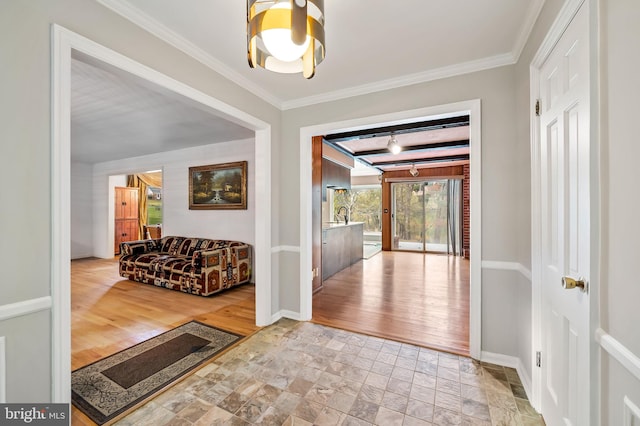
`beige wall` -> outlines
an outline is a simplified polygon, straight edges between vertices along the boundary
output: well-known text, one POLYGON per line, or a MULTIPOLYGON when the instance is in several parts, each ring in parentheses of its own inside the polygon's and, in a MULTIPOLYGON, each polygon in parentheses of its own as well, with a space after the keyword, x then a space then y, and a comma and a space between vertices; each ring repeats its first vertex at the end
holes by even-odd
MULTIPOLYGON (((0 257, 2 261, 3 283, 0 287, 0 312, 11 304, 33 306, 38 312, 0 321, 0 336, 5 336, 7 377, 0 378, 0 382, 6 382, 8 402, 42 402, 50 399, 51 379, 51 336, 47 303, 51 282, 51 225, 50 183, 51 169, 51 95, 51 25, 55 23, 88 38, 271 124, 273 144, 277 146, 280 132, 280 111, 191 58, 139 28, 92 0, 3 0, 0 4, 0 56, 2 64, 0 68, 0 114, 3 118, 0 132, 0 179, 13 184, 2 186, 2 237, 0 244, 0 257)), ((278 174, 272 177, 273 188, 272 197, 278 199, 278 174)), ((273 205, 273 230, 278 228, 277 201, 273 205)), ((272 169, 278 170, 278 155, 272 155, 272 169)), ((272 265, 276 279, 278 259, 272 265)), ((275 232, 272 243, 278 244, 278 236, 275 232)), ((274 309, 278 309, 276 296, 274 309)))
MULTIPOLYGON (((640 93, 640 50, 638 46, 640 39, 640 2, 633 0, 600 0, 601 14, 601 114, 601 164, 602 184, 601 188, 602 206, 601 304, 602 328, 631 352, 636 358, 640 357, 640 308, 640 282, 638 278, 637 266, 640 252, 637 242, 640 238, 640 223, 637 218, 640 207, 637 186, 637 160, 640 156, 640 144, 637 139, 637 121, 640 114, 640 108, 637 98, 640 93)), ((623 400, 625 394, 640 408, 640 380, 618 362, 603 351, 602 410, 602 424, 615 425, 622 424, 623 400)))

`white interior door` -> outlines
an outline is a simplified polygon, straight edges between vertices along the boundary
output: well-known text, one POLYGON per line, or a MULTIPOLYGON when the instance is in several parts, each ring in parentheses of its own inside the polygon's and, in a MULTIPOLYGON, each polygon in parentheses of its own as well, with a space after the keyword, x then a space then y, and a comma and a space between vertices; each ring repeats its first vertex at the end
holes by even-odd
POLYGON ((541 115, 540 119, 541 197, 542 298, 541 303, 542 338, 541 369, 541 410, 547 425, 589 426, 590 369, 589 348, 590 340, 588 283, 590 275, 590 225, 589 200, 590 164, 589 49, 588 2, 585 1, 540 70, 541 115), (568 278, 584 281, 585 288, 571 288, 575 283, 568 278))

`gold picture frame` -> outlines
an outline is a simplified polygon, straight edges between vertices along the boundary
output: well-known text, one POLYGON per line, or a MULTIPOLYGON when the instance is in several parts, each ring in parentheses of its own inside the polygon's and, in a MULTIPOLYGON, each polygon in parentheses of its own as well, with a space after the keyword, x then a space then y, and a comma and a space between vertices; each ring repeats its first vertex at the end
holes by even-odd
POLYGON ((247 161, 241 161, 227 163, 193 167, 189 167, 189 210, 243 209, 247 210, 247 161))

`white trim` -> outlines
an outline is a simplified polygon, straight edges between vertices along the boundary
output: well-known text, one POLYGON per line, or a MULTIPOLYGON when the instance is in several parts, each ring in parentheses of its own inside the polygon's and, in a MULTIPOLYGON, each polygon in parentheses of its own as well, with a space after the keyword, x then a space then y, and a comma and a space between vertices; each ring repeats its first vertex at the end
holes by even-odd
POLYGON ((6 340, 5 336, 0 336, 0 403, 6 403, 6 340))
POLYGON ((271 283, 272 279, 271 246, 271 131, 270 125, 234 107, 169 77, 54 23, 52 27, 52 165, 51 185, 52 203, 51 267, 52 281, 52 402, 68 402, 71 394, 70 379, 71 338, 70 303, 70 105, 70 66, 72 51, 76 50, 193 100, 212 109, 219 116, 255 131, 255 228, 256 324, 260 326, 271 324, 271 283))
POLYGON ((273 314, 271 318, 273 324, 274 323, 279 320, 283 318, 286 318, 291 319, 297 321, 303 321, 301 318, 299 313, 293 311, 287 310, 281 310, 273 314))
POLYGON ((619 341, 599 327, 595 333, 595 340, 607 353, 615 359, 637 379, 640 380, 640 358, 619 341))
POLYGON ((483 260, 482 263, 482 269, 505 270, 511 270, 519 272, 522 275, 528 280, 531 281, 532 276, 530 270, 520 263, 516 262, 492 261, 487 261, 483 260))
POLYGON ((300 253, 300 248, 299 246, 281 245, 282 246, 277 246, 272 248, 272 253, 289 252, 296 253, 300 253))
POLYGON ((458 76, 478 72, 503 66, 513 65, 516 61, 512 54, 509 53, 495 56, 426 71, 358 86, 353 86, 346 89, 340 90, 288 101, 282 102, 281 109, 286 110, 358 96, 364 95, 381 91, 458 76))
POLYGON ((469 341, 471 357, 478 359, 481 355, 482 306, 481 301, 482 290, 481 251, 481 211, 481 169, 482 165, 481 146, 481 101, 477 99, 454 103, 355 119, 300 128, 300 154, 299 161, 300 183, 300 266, 299 270, 300 288, 300 320, 310 320, 312 316, 312 292, 310 275, 307 271, 312 270, 312 252, 311 219, 312 215, 311 184, 312 157, 311 140, 313 136, 334 132, 368 128, 382 124, 388 125, 414 122, 438 115, 444 116, 463 111, 468 111, 470 115, 470 204, 471 208, 470 215, 471 224, 470 233, 471 244, 470 249, 470 337, 469 341))
POLYGON ((544 5, 545 0, 533 0, 535 1, 530 1, 528 11, 527 9, 526 17, 522 26, 522 30, 517 38, 512 51, 512 55, 514 58, 514 63, 517 63, 535 25, 535 23, 544 5))
POLYGON ((0 305, 0 321, 9 319, 20 316, 34 313, 49 309, 52 307, 52 298, 49 296, 42 297, 8 304, 0 305))
POLYGON ((281 100, 265 90, 262 86, 243 76, 199 47, 153 18, 133 6, 130 2, 121 0, 95 0, 106 7, 165 42, 188 55, 243 88, 276 107, 281 109, 281 100))
POLYGON ((448 66, 354 87, 288 101, 284 101, 249 79, 245 77, 185 38, 131 4, 124 0, 96 0, 101 4, 162 40, 185 53, 210 68, 236 84, 250 91, 257 96, 274 106, 282 110, 287 110, 376 92, 421 83, 472 73, 516 63, 526 43, 545 0, 532 1, 527 12, 525 20, 510 52, 480 59, 448 66))
POLYGON ((623 426, 637 426, 640 421, 640 408, 629 399, 626 394, 623 399, 624 408, 623 409, 623 426))
MULTIPOLYGON (((540 69, 568 26, 586 0, 567 0, 553 22, 531 62, 529 69, 529 88, 531 156, 531 265, 532 305, 531 309, 532 339, 533 351, 540 350, 544 337, 542 331, 542 241, 540 172, 541 163, 539 119, 535 113, 535 103, 540 97, 540 69)), ((599 306, 597 277, 599 273, 599 238, 600 220, 599 216, 600 204, 599 193, 598 150, 592 150, 590 186, 591 194, 591 265, 590 318, 591 326, 599 323, 599 306)), ((598 354, 592 351, 590 355, 590 377, 591 385, 589 401, 591 408, 590 417, 599 419, 599 369, 598 354)), ((540 412, 542 393, 542 370, 533 364, 531 405, 540 412)), ((597 127, 599 121, 599 113, 594 114, 593 109, 599 105, 598 91, 590 87, 591 107, 591 146, 598 145, 597 127)), ((587 0, 590 5, 590 34, 598 34, 598 15, 597 0, 587 0)), ((599 61, 597 50, 597 37, 590 35, 590 61, 599 61)), ((598 67, 590 63, 591 85, 598 80, 598 67)))
POLYGON ((494 364, 502 366, 516 369, 517 372, 528 398, 531 394, 531 380, 520 358, 512 356, 501 354, 484 351, 482 351, 481 360, 483 362, 494 364))

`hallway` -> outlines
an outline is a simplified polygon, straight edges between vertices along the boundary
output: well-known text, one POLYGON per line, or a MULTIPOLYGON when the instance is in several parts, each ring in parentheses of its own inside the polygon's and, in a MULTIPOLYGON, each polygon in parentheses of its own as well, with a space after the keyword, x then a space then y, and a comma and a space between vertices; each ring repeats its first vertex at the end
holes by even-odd
POLYGON ((469 356, 469 259, 446 255, 383 251, 369 259, 363 260, 337 273, 324 281, 322 290, 314 295, 312 321, 316 323, 463 355, 469 356))

